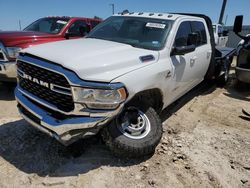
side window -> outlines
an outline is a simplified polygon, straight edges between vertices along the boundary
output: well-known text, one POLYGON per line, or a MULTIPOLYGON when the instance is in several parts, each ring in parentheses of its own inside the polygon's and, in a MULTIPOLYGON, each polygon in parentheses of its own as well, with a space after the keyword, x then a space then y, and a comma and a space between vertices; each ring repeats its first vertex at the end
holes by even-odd
POLYGON ((90 21, 91 25, 92 25, 92 29, 97 26, 100 22, 98 21, 90 21))
POLYGON ((198 46, 200 46, 204 44, 207 44, 207 39, 206 30, 204 24, 202 22, 194 21, 192 23, 192 31, 193 33, 197 33, 198 34, 197 45, 198 46))
POLYGON ((78 20, 79 21, 75 21, 70 27, 69 26, 68 33, 72 34, 76 36, 85 36, 88 32, 89 34, 90 29, 88 23, 87 25, 86 21, 78 20))
POLYGON ((218 34, 222 34, 223 33, 223 29, 222 26, 218 26, 218 34))
POLYGON ((189 34, 191 34, 192 33, 191 26, 189 21, 184 21, 186 22, 182 22, 179 27, 176 35, 174 46, 177 47, 187 46, 189 45, 188 42, 188 38, 189 34))

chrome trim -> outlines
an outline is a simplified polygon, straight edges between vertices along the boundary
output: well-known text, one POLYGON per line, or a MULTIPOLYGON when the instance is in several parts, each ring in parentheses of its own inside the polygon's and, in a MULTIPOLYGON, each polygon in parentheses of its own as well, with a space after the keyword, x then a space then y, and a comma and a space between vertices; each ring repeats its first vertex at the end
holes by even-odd
MULTIPOLYGON (((16 87, 15 92, 15 96, 18 103, 35 116, 40 119, 41 123, 41 127, 42 126, 47 129, 50 130, 60 136, 68 132, 68 131, 75 130, 83 129, 96 128, 100 126, 105 124, 112 119, 112 117, 116 116, 119 112, 117 112, 113 111, 113 113, 106 117, 89 117, 85 116, 79 117, 74 117, 74 118, 70 116, 68 118, 64 120, 60 120, 56 119, 49 114, 49 113, 38 107, 27 99, 16 87)), ((35 126, 37 126, 37 123, 34 123, 31 119, 27 118, 29 119, 28 121, 35 126)), ((21 112, 20 112, 22 116, 26 116, 21 112)))
MULTIPOLYGON (((64 87, 54 84, 46 82, 43 82, 47 85, 41 84, 40 85, 40 86, 45 87, 55 92, 66 95, 72 96, 71 88, 64 87), (63 90, 69 90, 67 91, 69 92, 62 91, 63 90), (59 88, 59 89, 56 89, 56 87, 59 88), (61 91, 60 89, 61 89, 62 89, 61 91)), ((17 68, 17 75, 18 75, 24 79, 28 80, 32 82, 35 82, 31 80, 33 79, 35 79, 39 80, 38 79, 27 74, 21 70, 17 68), (26 78, 29 77, 30 77, 30 79, 26 78)), ((42 82, 42 80, 40 80, 38 81, 42 82)), ((37 83, 36 81, 35 83, 37 83)))
POLYGON ((55 84, 51 84, 50 82, 50 89, 55 92, 66 95, 72 96, 71 88, 63 87, 55 84), (68 90, 68 92, 62 91, 64 90, 68 90), (56 89, 57 88, 59 89, 56 89), (61 89, 63 90, 60 90, 61 89))
POLYGON ((34 122, 29 118, 25 115, 18 109, 19 112, 22 118, 28 122, 30 124, 36 128, 44 133, 45 133, 52 137, 54 135, 46 129, 34 122))
POLYGON ((25 96, 30 99, 54 111, 55 111, 59 112, 65 115, 77 115, 95 117, 103 117, 110 116, 110 114, 112 114, 116 112, 119 112, 122 107, 123 109, 123 104, 120 105, 117 109, 113 110, 92 110, 88 109, 82 105, 80 104, 75 103, 75 107, 74 111, 70 112, 66 112, 59 109, 55 106, 43 100, 28 92, 23 90, 23 89, 18 86, 15 88, 25 96))

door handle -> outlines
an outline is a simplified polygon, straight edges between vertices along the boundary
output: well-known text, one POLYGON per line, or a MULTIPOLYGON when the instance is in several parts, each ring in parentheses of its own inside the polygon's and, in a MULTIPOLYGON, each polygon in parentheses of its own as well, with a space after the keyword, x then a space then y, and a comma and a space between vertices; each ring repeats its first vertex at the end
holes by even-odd
POLYGON ((168 71, 166 77, 167 78, 171 77, 172 76, 171 71, 168 71))
POLYGON ((195 56, 190 59, 190 64, 193 65, 196 61, 197 60, 197 56, 195 56))

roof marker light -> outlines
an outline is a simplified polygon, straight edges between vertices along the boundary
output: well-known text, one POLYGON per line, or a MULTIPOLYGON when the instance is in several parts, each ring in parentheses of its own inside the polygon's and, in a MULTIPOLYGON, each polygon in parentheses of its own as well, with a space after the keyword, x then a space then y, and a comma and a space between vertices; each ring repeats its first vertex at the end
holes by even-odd
POLYGON ((124 10, 122 13, 122 15, 129 14, 129 11, 128 10, 124 10))

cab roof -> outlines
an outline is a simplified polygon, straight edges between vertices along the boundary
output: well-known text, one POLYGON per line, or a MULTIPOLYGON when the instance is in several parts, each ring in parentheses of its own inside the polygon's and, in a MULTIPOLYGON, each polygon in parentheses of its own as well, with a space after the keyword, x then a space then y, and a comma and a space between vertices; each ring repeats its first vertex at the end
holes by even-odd
POLYGON ((180 17, 183 16, 178 14, 162 13, 157 13, 141 12, 123 12, 121 13, 116 14, 113 16, 123 16, 140 17, 149 18, 162 19, 175 20, 180 17))
POLYGON ((122 12, 117 14, 114 14, 114 16, 126 16, 137 17, 148 18, 163 19, 176 21, 175 20, 182 17, 197 18, 197 17, 201 18, 206 19, 207 16, 199 14, 181 13, 158 13, 140 12, 129 12, 125 10, 125 11, 122 12))
POLYGON ((67 20, 74 19, 85 19, 94 20, 101 21, 101 19, 91 18, 86 17, 82 17, 68 16, 47 16, 44 18, 50 18, 65 19, 69 19, 67 20))

